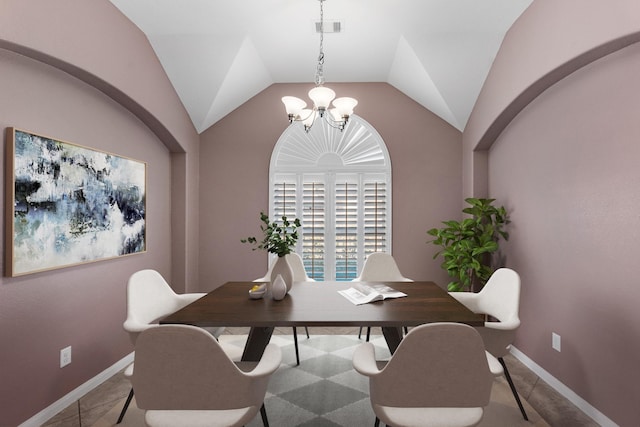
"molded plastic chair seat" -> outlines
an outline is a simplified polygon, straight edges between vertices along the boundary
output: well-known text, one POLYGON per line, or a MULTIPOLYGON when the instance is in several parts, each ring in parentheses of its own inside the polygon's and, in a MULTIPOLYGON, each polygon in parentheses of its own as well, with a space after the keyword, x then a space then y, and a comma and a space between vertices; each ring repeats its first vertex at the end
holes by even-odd
POLYGON ((255 414, 250 407, 241 409, 217 410, 158 410, 148 411, 145 415, 145 421, 149 426, 158 427, 174 427, 178 426, 201 427, 244 425, 242 424, 237 424, 237 420, 251 420, 255 414), (216 424, 212 424, 212 420, 216 420, 216 424))
POLYGON ((381 415, 377 418, 384 419, 390 419, 394 420, 393 427, 410 426, 433 427, 468 426, 475 426, 481 422, 483 415, 483 408, 448 408, 444 407, 434 408, 399 408, 378 406, 381 415), (452 424, 451 420, 455 420, 456 424, 452 424))
POLYGON ((243 370, 230 359, 215 338, 201 328, 187 325, 162 325, 142 332, 136 342, 135 365, 132 381, 136 394, 137 406, 145 411, 145 423, 152 427, 192 427, 196 426, 219 427, 232 427, 246 425, 260 410, 264 425, 268 427, 264 398, 270 377, 279 367, 281 360, 281 350, 273 344, 268 344, 259 362, 239 362, 251 366, 252 370, 243 370))
POLYGON ((482 419, 484 409, 489 403, 494 376, 502 374, 502 368, 495 358, 485 350, 481 337, 475 329, 467 325, 456 323, 433 323, 418 326, 412 329, 401 342, 387 364, 382 367, 376 362, 373 344, 366 342, 357 347, 353 356, 353 365, 357 372, 369 377, 371 403, 376 417, 376 426, 381 419, 385 424, 395 427, 469 427, 477 425, 482 419))

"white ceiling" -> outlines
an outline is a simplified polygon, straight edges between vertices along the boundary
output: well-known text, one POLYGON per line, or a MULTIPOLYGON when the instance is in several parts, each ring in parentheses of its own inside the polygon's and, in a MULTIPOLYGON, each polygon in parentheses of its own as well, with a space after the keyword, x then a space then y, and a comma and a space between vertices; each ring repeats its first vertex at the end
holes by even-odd
MULTIPOLYGON (((458 129, 463 130, 490 67, 507 30, 533 0, 325 0, 324 5, 325 29, 334 21, 341 21, 342 33, 325 33, 324 40, 326 86, 331 87, 331 82, 387 82, 458 129)), ((312 0, 109 0, 145 33, 198 131, 203 131, 273 83, 314 82, 320 36, 315 31, 315 22, 319 20, 320 1, 312 0)), ((274 100, 276 107, 285 110, 280 100, 274 100)))

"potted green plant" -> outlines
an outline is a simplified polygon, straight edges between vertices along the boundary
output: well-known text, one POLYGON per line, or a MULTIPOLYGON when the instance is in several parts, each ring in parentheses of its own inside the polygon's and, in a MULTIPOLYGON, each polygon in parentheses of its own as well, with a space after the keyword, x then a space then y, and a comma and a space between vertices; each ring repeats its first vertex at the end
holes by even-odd
POLYGON ((446 270, 452 280, 447 287, 449 291, 473 290, 482 287, 494 271, 491 261, 491 254, 498 251, 500 237, 508 241, 509 235, 504 229, 509 222, 508 216, 505 208, 493 206, 495 199, 477 198, 468 198, 464 201, 470 205, 461 211, 470 216, 458 221, 452 220, 443 222, 445 227, 429 229, 426 233, 435 238, 427 242, 442 248, 433 255, 434 259, 441 255, 444 259, 441 267, 446 270))
POLYGON ((276 222, 271 222, 268 216, 264 212, 260 212, 260 219, 262 223, 260 227, 263 233, 263 238, 259 243, 256 237, 248 237, 245 239, 241 239, 241 243, 248 243, 257 245, 252 250, 262 249, 275 254, 279 257, 283 257, 291 252, 298 239, 297 228, 301 226, 300 220, 296 217, 291 223, 286 216, 282 216, 282 221, 280 225, 276 222))
POLYGON ((297 229, 302 226, 300 220, 297 218, 290 222, 286 216, 281 216, 281 222, 271 221, 265 213, 261 211, 260 218, 262 223, 260 227, 264 236, 260 241, 255 237, 248 237, 240 241, 244 243, 254 244, 253 250, 261 249, 277 255, 278 258, 272 268, 270 280, 273 282, 279 273, 283 277, 288 292, 291 288, 293 281, 293 272, 285 256, 291 253, 296 244, 298 237, 297 229))

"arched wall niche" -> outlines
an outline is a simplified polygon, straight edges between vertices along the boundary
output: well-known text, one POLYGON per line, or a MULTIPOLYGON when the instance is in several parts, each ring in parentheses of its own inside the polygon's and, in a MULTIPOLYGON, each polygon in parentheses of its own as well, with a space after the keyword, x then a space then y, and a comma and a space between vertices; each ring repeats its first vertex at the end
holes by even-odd
POLYGON ((188 152, 190 143, 198 142, 198 135, 146 37, 140 30, 109 2, 92 2, 87 5, 72 1, 62 0, 53 5, 16 1, 3 2, 0 15, 0 48, 11 51, 59 69, 100 90, 137 117, 151 129, 171 152, 188 152), (34 26, 49 29, 46 31, 30 31, 34 26), (50 25, 53 20, 59 25, 50 25))
POLYGON ((561 2, 539 0, 533 2, 508 31, 485 82, 463 133, 463 197, 488 197, 488 152, 496 139, 518 114, 524 108, 547 89, 573 72, 603 57, 640 41, 640 21, 635 17, 640 16, 640 2, 633 0, 622 0, 613 5, 595 0, 569 0, 561 2))
POLYGON ((176 251, 172 266, 172 282, 178 291, 184 291, 197 286, 197 264, 198 208, 197 199, 191 197, 197 190, 199 136, 145 35, 109 1, 83 2, 68 0, 40 3, 11 0, 0 4, 0 48, 26 57, 58 69, 99 90, 140 120, 172 154, 172 211, 173 235, 176 251), (47 31, 31 31, 35 28, 47 28, 47 31))

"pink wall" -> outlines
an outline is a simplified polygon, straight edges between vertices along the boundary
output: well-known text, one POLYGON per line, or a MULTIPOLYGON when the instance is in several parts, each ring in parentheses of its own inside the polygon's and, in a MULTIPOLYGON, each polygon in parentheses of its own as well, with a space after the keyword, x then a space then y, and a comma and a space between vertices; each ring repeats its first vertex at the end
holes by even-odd
MULTIPOLYGON (((268 211, 268 169, 272 151, 278 139, 288 124, 280 98, 289 93, 303 97, 310 88, 310 84, 277 84, 269 87, 202 134, 200 182, 201 205, 200 276, 203 289, 212 289, 230 280, 251 280, 265 274, 267 266, 266 253, 251 250, 250 246, 240 243, 240 239, 259 232, 259 211, 268 211)), ((431 260, 436 247, 427 244, 426 230, 438 225, 441 220, 460 217, 461 179, 461 135, 458 131, 389 85, 378 84, 329 84, 337 93, 352 96, 360 100, 356 113, 375 127, 385 141, 391 157, 393 178, 393 252, 404 275, 416 279, 432 279, 444 284, 448 282, 447 277, 439 267, 440 260, 431 260)))
POLYGON ((636 426, 640 417, 640 370, 637 365, 640 358, 640 289, 637 284, 638 235, 640 172, 638 161, 640 157, 640 79, 640 44, 635 44, 585 67, 550 88, 522 111, 511 123, 492 147, 489 160, 491 193, 512 211, 511 239, 507 247, 508 264, 521 273, 523 282, 521 320, 516 346, 570 388, 621 426, 636 426), (558 353, 551 348, 551 331, 562 335, 562 352, 558 353))
POLYGON ((173 107, 180 102, 175 91, 169 89, 171 85, 145 35, 107 0, 85 2, 74 0, 58 0, 54 2, 38 2, 19 0, 3 0, 0 4, 0 47, 15 51, 62 69, 104 91, 127 108, 135 111, 140 117, 163 141, 173 151, 187 151, 197 139, 197 134, 184 109, 177 110, 173 107))
POLYGON ((636 0, 618 0, 614 2, 604 2, 600 0, 535 0, 509 30, 496 57, 463 133, 463 196, 486 196, 486 157, 478 150, 487 150, 513 118, 530 102, 548 87, 586 64, 628 45, 640 41, 640 3, 636 0))
POLYGON ((639 415, 640 371, 636 367, 640 352, 637 306, 638 294, 632 279, 637 249, 635 226, 640 201, 636 195, 640 179, 637 164, 640 130, 637 118, 640 111, 638 73, 640 65, 640 3, 634 0, 610 2, 572 0, 563 2, 536 0, 508 32, 463 134, 463 194, 495 197, 511 211, 511 239, 506 245, 507 265, 519 271, 523 279, 521 310, 522 325, 515 346, 607 417, 622 426, 636 426, 639 415), (551 331, 562 335, 562 353, 551 350, 551 331))
POLYGON ((185 110, 149 43, 141 31, 107 0, 80 2, 76 0, 58 0, 54 2, 38 2, 18 0, 3 0, 0 4, 0 48, 10 50, 53 66, 100 90, 135 115, 174 153, 185 153, 175 157, 171 169, 173 192, 172 206, 172 241, 176 248, 172 261, 171 282, 180 290, 197 288, 198 184, 198 135, 185 110))
MULTIPOLYGON (((125 292, 128 276, 140 268, 156 268, 165 275, 170 275, 171 254, 170 176, 167 172, 171 166, 170 153, 152 132, 133 115, 100 92, 59 70, 8 51, 0 50, 0 128, 15 127, 147 162, 148 182, 147 216, 148 253, 14 278, 0 277, 0 377, 0 425, 11 426, 21 423, 122 358, 132 350, 130 342, 121 326, 126 316, 125 292), (59 351, 68 345, 72 346, 72 364, 64 368, 59 368, 59 351)), ((1 224, 6 221, 3 209, 1 224)), ((1 160, 4 165, 4 149, 1 160)))
POLYGON ((129 274, 143 268, 155 268, 171 281, 177 291, 197 288, 198 184, 198 136, 175 92, 145 37, 107 0, 87 2, 60 0, 53 3, 16 0, 3 0, 0 4, 0 124, 4 141, 4 128, 12 126, 142 160, 148 163, 148 253, 15 278, 0 278, 0 425, 12 426, 23 422, 121 359, 133 349, 121 326, 126 315, 125 288, 129 274), (73 364, 59 369, 59 350, 71 344, 73 364))
POLYGON ((638 17, 640 13, 640 2, 633 0, 619 0, 615 6, 599 0, 535 0, 508 32, 482 90, 492 96, 480 96, 476 108, 477 110, 465 128, 465 140, 470 140, 484 148, 488 147, 503 128, 518 111, 549 85, 544 83, 545 79, 559 79, 598 57, 640 40, 638 17), (496 118, 505 115, 501 125, 496 123, 496 118), (552 45, 543 41, 556 41, 552 45), (537 30, 532 38, 532 29, 537 30), (579 60, 585 54, 589 55, 579 60))

